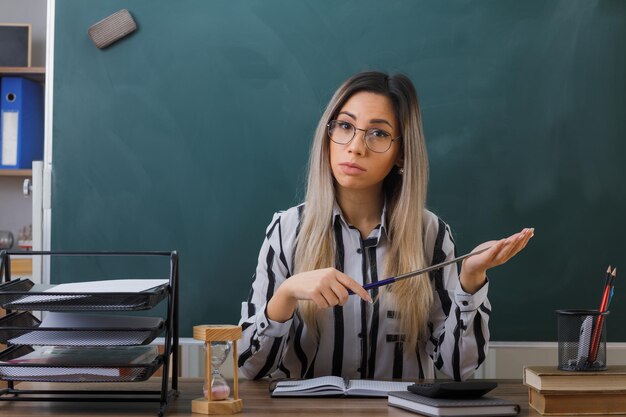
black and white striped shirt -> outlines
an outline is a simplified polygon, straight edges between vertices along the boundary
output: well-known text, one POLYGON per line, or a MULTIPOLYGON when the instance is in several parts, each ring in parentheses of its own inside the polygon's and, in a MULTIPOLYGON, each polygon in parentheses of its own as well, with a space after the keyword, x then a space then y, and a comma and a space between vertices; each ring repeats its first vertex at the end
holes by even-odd
MULTIPOLYGON (((399 329, 398 314, 391 298, 383 296, 374 304, 367 303, 357 296, 350 296, 345 305, 319 310, 316 317, 320 333, 308 327, 297 313, 285 323, 275 322, 267 318, 266 307, 278 286, 293 274, 294 243, 299 229, 303 204, 283 212, 276 213, 267 229, 249 297, 242 305, 240 325, 243 329, 238 365, 241 373, 246 377, 257 379, 267 376, 274 378, 307 378, 326 375, 337 375, 349 378, 400 379, 431 378, 435 375, 432 364, 452 378, 458 380, 467 378, 484 361, 489 338, 488 322, 490 313, 490 305, 487 298, 488 282, 472 296, 460 287, 457 265, 452 265, 430 273, 434 294, 434 300, 428 321, 428 339, 418 341, 416 352, 405 352, 402 347, 403 337, 399 329)), ((335 205, 333 222, 336 244, 336 267, 361 284, 383 280, 383 262, 388 246, 384 212, 377 228, 364 240, 357 229, 346 222, 339 207, 335 205)), ((455 257, 455 245, 448 225, 427 209, 424 214, 424 241, 427 259, 432 265, 455 257)), ((374 289, 371 293, 373 299, 377 294, 374 289)))

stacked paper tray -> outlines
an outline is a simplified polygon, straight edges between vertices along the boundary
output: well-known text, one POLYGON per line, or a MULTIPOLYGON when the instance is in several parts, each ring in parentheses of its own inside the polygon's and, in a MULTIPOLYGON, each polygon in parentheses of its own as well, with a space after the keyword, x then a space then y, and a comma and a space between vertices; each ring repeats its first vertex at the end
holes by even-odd
POLYGON ((163 361, 163 356, 159 355, 156 346, 75 348, 52 346, 34 348, 27 346, 13 346, 0 352, 0 379, 18 381, 61 382, 133 382, 146 380, 160 367, 163 361))
POLYGON ((35 285, 28 279, 17 279, 0 285, 0 307, 9 310, 68 311, 130 311, 150 309, 168 296, 168 281, 143 279, 135 280, 110 280, 54 285, 35 285), (148 287, 139 291, 133 289, 148 287))
POLYGON ((162 333, 165 327, 164 319, 149 317, 120 316, 71 313, 64 313, 50 312, 45 315, 43 322, 29 312, 14 312, 0 319, 0 343, 16 345, 32 345, 43 346, 47 345, 68 346, 121 346, 144 345, 149 343, 162 333))

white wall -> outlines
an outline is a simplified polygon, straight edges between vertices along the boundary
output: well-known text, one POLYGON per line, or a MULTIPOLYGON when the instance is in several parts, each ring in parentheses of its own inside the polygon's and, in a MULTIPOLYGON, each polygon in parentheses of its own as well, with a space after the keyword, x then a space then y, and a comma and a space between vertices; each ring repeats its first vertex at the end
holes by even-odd
MULTIPOLYGON (((491 342, 485 362, 474 374, 474 378, 481 379, 485 378, 490 379, 496 378, 501 379, 521 379, 524 366, 558 366, 557 342, 491 342)), ((181 372, 183 377, 203 377, 204 361, 204 355, 201 342, 184 337, 181 341, 181 372)), ((626 343, 607 343, 607 364, 612 365, 626 364, 626 343)), ((232 361, 230 357, 223 367, 223 375, 228 378, 232 377, 232 361)), ((446 378, 446 377, 438 373, 438 378, 446 378)))

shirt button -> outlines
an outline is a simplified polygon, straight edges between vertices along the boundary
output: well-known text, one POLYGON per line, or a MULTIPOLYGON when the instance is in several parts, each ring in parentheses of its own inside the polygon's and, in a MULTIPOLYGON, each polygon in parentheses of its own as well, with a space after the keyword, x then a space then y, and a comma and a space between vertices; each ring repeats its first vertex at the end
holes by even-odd
POLYGON ((465 307, 466 306, 469 304, 468 301, 462 301, 462 303, 465 307))
POLYGON ((260 324, 261 328, 265 328, 266 324, 263 322, 260 324))
POLYGON ((362 253, 362 249, 360 248, 358 248, 357 251, 357 253, 361 254, 362 253))

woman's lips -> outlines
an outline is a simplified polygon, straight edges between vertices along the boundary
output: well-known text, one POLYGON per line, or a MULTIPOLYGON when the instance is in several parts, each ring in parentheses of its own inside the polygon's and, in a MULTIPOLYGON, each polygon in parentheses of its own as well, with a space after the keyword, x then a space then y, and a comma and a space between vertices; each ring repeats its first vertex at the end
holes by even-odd
POLYGON ((357 164, 353 163, 341 163, 339 165, 342 171, 343 172, 348 175, 357 175, 366 172, 366 169, 357 164))

